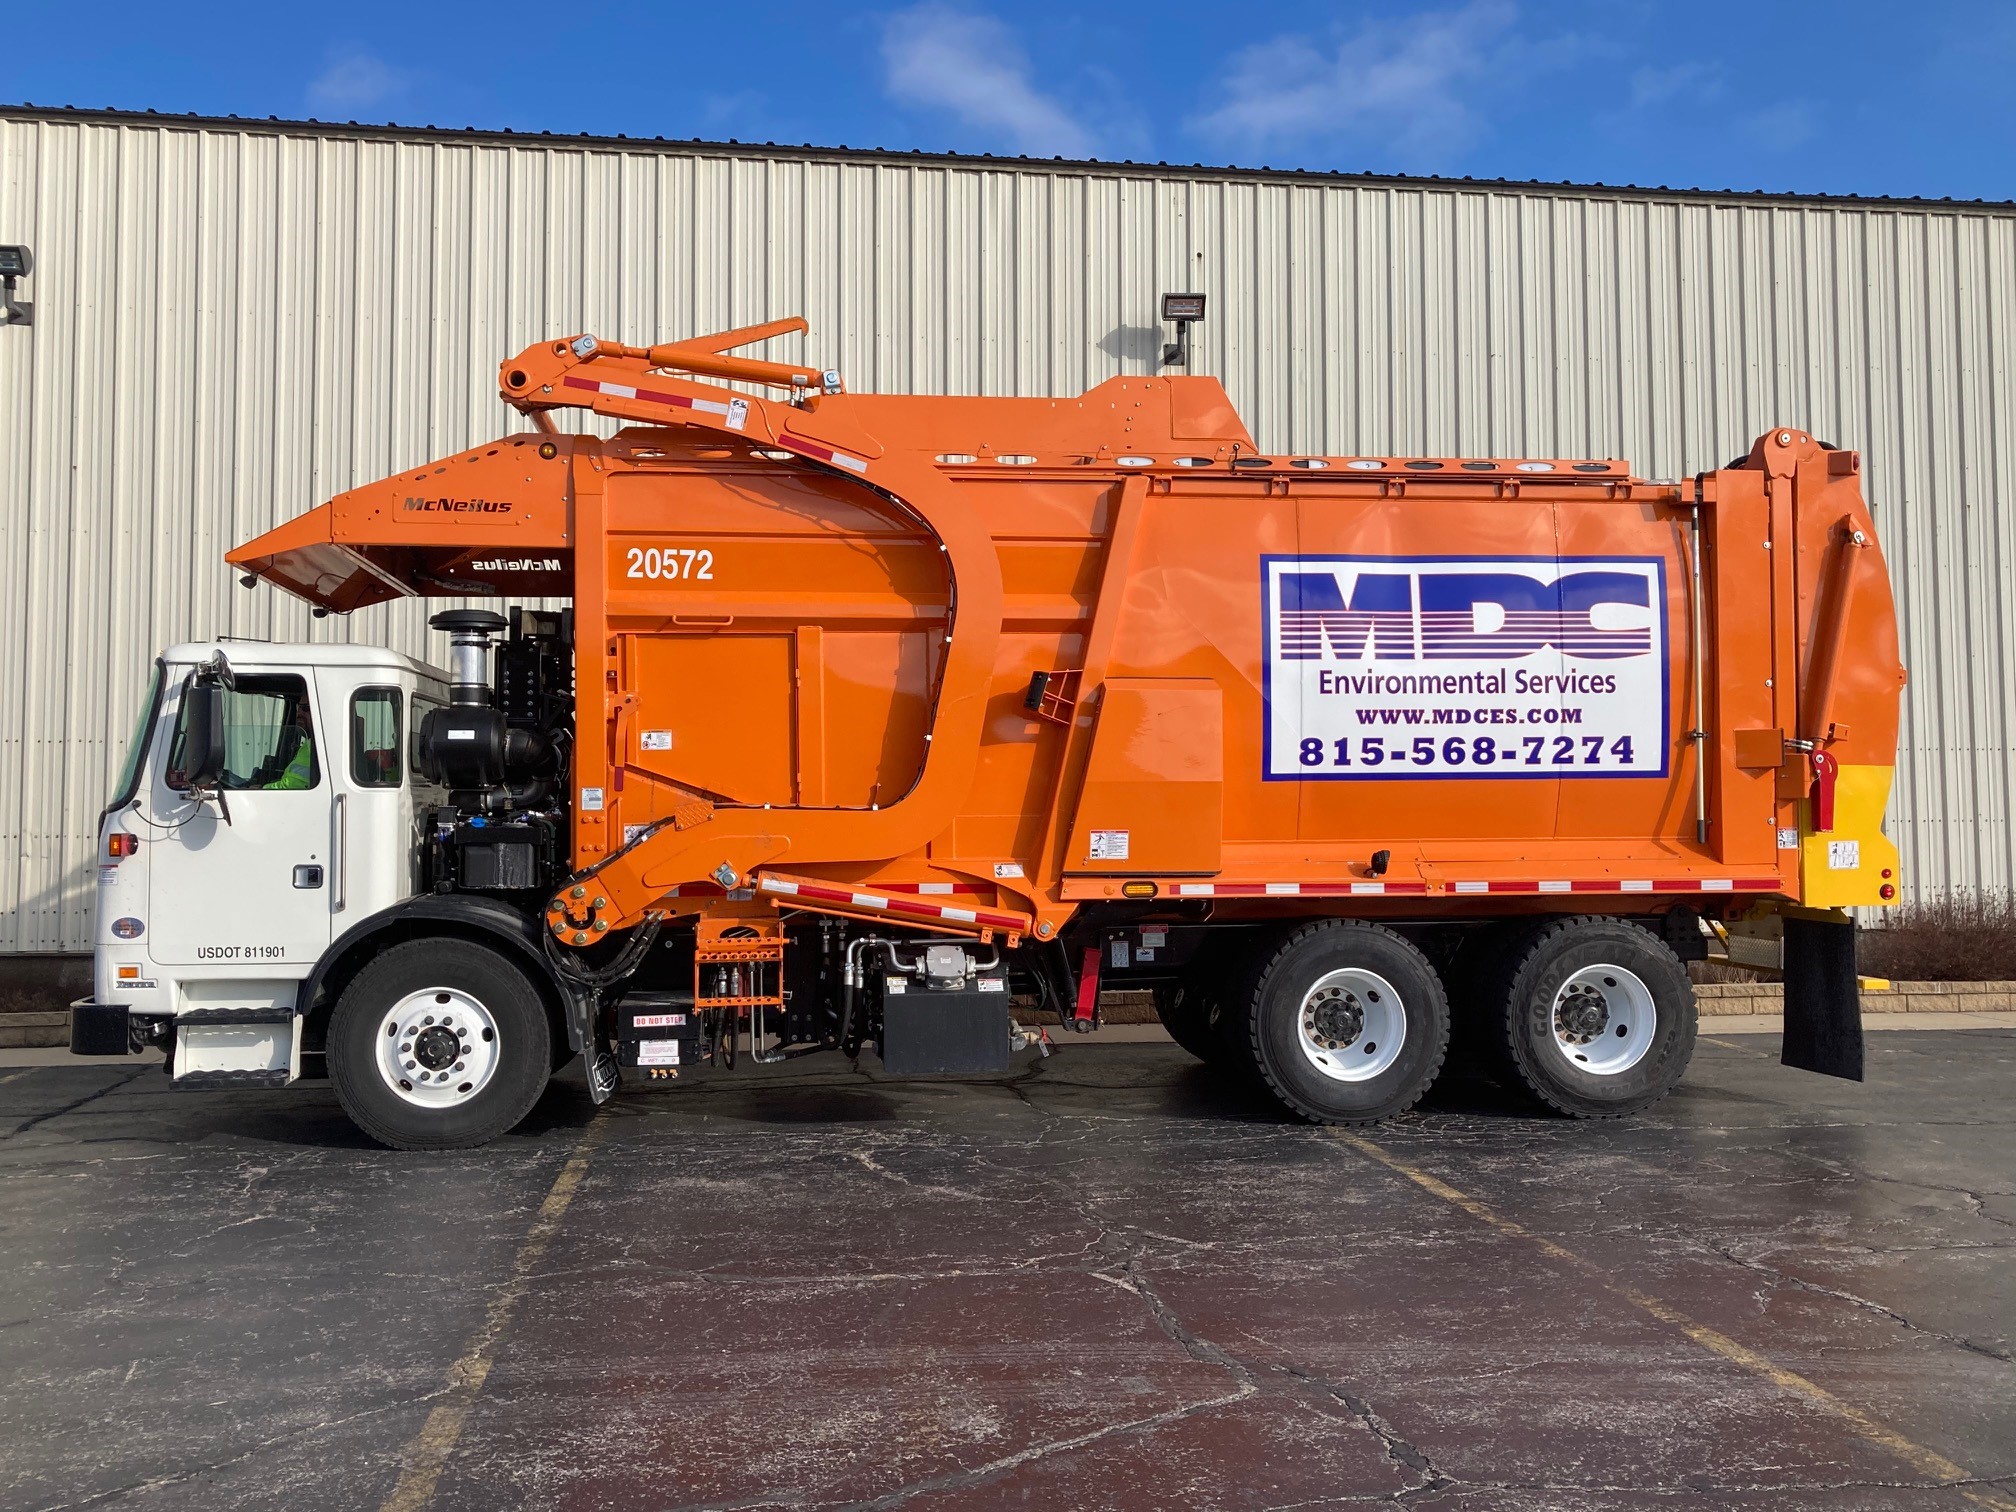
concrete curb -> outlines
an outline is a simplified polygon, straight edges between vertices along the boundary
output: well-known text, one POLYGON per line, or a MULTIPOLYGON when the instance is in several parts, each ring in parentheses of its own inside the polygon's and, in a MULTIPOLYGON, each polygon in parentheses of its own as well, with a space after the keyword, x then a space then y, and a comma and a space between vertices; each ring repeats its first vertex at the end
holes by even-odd
MULTIPOLYGON (((1893 981, 1887 989, 1864 989, 1863 1007, 1866 1014, 1931 1013, 2000 1013, 2016 1011, 2016 982, 1987 982, 1893 981)), ((1695 990, 1701 1016, 1782 1014, 1783 986, 1774 982, 1698 984, 1695 990)))
POLYGON ((0 1048, 16 1048, 62 1046, 67 1048, 69 1042, 68 1011, 0 1012, 0 1048))

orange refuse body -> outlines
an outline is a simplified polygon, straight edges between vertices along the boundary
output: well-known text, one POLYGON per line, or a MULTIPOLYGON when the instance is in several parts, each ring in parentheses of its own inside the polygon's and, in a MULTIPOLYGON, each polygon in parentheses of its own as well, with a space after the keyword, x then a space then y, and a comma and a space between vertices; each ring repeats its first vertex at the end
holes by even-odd
POLYGON ((501 395, 538 427, 351 491, 231 553, 232 563, 336 612, 413 594, 571 599, 576 701, 566 799, 574 872, 542 896, 540 919, 561 948, 598 948, 649 919, 710 939, 784 937, 780 920, 822 917, 1067 961, 1071 990, 1120 928, 1134 957, 1144 927, 1286 929, 1325 919, 1390 923, 1439 960, 1427 933, 1470 921, 1504 931, 1590 915, 1643 922, 1668 943, 1827 924, 1896 896, 1898 855, 1882 834, 1903 684, 1890 588, 1855 456, 1792 426, 1766 431, 1738 462, 1679 482, 1647 482, 1617 460, 1277 456, 1259 450, 1215 379, 1116 377, 1073 399, 848 394, 835 374, 730 355, 804 323, 787 321, 702 340, 635 349, 583 337, 535 345, 501 366, 501 395), (582 408, 626 423, 612 440, 558 432, 552 411, 582 408))

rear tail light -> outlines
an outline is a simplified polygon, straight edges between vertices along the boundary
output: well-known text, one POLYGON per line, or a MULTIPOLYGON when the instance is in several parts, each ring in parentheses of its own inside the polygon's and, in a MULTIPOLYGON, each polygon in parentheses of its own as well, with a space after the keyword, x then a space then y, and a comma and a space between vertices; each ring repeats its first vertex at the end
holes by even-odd
POLYGON ((124 858, 137 852, 138 837, 130 833, 117 832, 107 836, 106 849, 107 855, 114 859, 124 858))

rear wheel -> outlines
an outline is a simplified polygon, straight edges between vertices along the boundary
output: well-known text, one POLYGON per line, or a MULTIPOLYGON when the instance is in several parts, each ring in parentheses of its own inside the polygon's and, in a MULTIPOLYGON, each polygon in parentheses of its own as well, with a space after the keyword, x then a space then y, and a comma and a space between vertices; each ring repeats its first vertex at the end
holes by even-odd
POLYGON ((1695 998, 1683 964, 1663 940, 1636 924, 1603 917, 1565 919, 1530 936, 1501 979, 1493 1021, 1501 1064, 1525 1090, 1553 1110, 1576 1117, 1618 1117, 1644 1110, 1668 1094, 1681 1078, 1691 1058, 1697 1031, 1695 998))
POLYGON ((1398 933, 1363 921, 1324 921, 1298 928, 1255 965, 1247 992, 1229 1010, 1243 1021, 1248 1061, 1271 1092, 1298 1115, 1313 1122, 1359 1124, 1391 1117, 1418 1102, 1440 1070, 1448 1045, 1449 1015, 1443 986, 1423 953, 1398 933))
POLYGON ((1203 979, 1199 978, 1157 985, 1153 991, 1156 1012, 1164 1028, 1178 1045, 1200 1060, 1210 1063, 1217 1059, 1215 1038, 1212 1028, 1212 1001, 1203 979))
POLYGON ((551 1070, 551 1031, 544 1005, 527 976, 498 952, 467 940, 412 941, 386 950, 356 975, 344 990, 332 1015, 327 1039, 329 1074, 344 1110, 363 1132, 383 1144, 406 1149, 466 1148, 486 1143, 518 1124, 536 1101, 551 1070))

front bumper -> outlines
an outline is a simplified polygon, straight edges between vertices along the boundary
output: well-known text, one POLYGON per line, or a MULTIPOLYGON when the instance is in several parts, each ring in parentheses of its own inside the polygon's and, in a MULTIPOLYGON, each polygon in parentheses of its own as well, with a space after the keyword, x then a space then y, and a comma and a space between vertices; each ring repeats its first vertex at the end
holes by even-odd
POLYGON ((166 1044, 170 1018, 159 1013, 135 1012, 122 1004, 104 1004, 83 998, 70 1004, 70 1045, 72 1054, 90 1056, 123 1056, 166 1044))
POLYGON ((72 1054, 86 1056, 125 1056, 133 1051, 131 1012, 123 1005, 100 1004, 87 999, 73 1002, 70 1007, 70 1048, 72 1054))

